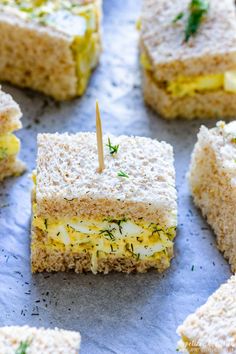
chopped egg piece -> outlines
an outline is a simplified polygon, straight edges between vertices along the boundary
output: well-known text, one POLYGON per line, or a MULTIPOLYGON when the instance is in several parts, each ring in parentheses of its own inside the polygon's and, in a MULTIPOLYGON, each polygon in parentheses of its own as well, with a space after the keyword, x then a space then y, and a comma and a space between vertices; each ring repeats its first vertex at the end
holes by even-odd
POLYGON ((0 135, 0 161, 10 156, 14 156, 15 155, 19 152, 20 148, 20 141, 14 134, 10 133, 4 135, 0 135))

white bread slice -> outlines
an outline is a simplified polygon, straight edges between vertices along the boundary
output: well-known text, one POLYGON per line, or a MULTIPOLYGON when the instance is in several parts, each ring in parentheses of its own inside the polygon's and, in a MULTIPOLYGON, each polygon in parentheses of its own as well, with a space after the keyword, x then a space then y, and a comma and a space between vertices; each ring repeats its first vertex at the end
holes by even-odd
POLYGON ((27 349, 23 353, 32 354, 75 354, 79 353, 81 338, 79 332, 63 330, 58 328, 52 329, 37 328, 26 326, 8 326, 0 328, 0 353, 5 354, 15 354, 19 348, 25 344, 27 349))
POLYGON ((234 275, 226 284, 222 285, 214 294, 210 296, 206 303, 198 309, 195 313, 188 316, 182 325, 178 327, 177 332, 182 338, 182 341, 179 342, 179 347, 180 351, 192 354, 194 353, 203 354, 219 354, 236 353, 236 276, 234 275))
POLYGON ((108 135, 104 136, 105 170, 101 174, 96 171, 98 167, 96 137, 94 133, 80 133, 72 135, 66 134, 39 134, 38 142, 36 198, 38 215, 43 217, 52 216, 59 218, 63 216, 85 216, 94 217, 99 216, 119 218, 129 217, 135 221, 142 217, 147 221, 154 222, 158 221, 168 226, 173 226, 173 219, 176 224, 176 203, 175 172, 173 162, 173 149, 169 144, 148 138, 121 136, 117 137, 109 135, 113 145, 119 144, 119 150, 116 156, 111 156, 107 147, 108 135), (129 178, 122 178, 117 175, 120 170, 128 174, 129 178))
MULTIPOLYGON (((0 48, 0 79, 22 87, 28 87, 42 92, 59 100, 66 100, 77 96, 83 93, 78 91, 79 81, 84 88, 88 82, 82 76, 78 77, 78 64, 73 49, 75 45, 74 40, 81 33, 71 33, 68 29, 66 30, 64 24, 56 27, 49 22, 45 23, 38 22, 34 19, 25 18, 24 13, 16 10, 16 7, 0 4, 0 31, 1 35, 0 48)), ((79 5, 94 4, 94 10, 96 14, 96 30, 89 38, 96 38, 94 43, 86 43, 87 47, 82 49, 85 51, 96 42, 96 53, 93 58, 87 58, 87 63, 89 59, 90 70, 94 69, 98 62, 101 49, 100 20, 101 14, 101 0, 88 1, 84 0, 79 2, 79 5)), ((53 0, 49 0, 47 5, 53 4, 53 0)), ((73 24, 68 28, 73 30, 73 24)))
POLYGON ((190 39, 188 43, 183 43, 186 18, 182 19, 175 24, 172 22, 180 12, 188 13, 189 0, 144 0, 141 19, 142 24, 141 37, 141 42, 144 49, 151 62, 153 71, 156 75, 157 81, 170 81, 181 75, 186 77, 194 75, 201 75, 213 73, 222 73, 228 70, 234 70, 236 67, 236 21, 235 4, 234 0, 209 0, 210 5, 209 10, 196 35, 190 39))
POLYGON ((192 156, 189 174, 189 179, 191 191, 195 204, 199 207, 216 234, 218 248, 223 252, 226 259, 228 259, 233 271, 236 271, 236 174, 236 121, 226 124, 220 121, 215 128, 211 129, 202 126, 198 135, 198 140, 195 146, 192 156))

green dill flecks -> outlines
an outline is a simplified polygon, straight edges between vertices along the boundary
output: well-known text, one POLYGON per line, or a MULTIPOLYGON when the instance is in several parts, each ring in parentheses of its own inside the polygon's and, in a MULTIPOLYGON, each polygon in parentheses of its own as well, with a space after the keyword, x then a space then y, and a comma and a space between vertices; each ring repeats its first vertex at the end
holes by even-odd
POLYGON ((119 229, 120 234, 122 234, 122 228, 123 230, 122 226, 122 223, 127 222, 127 219, 125 218, 119 220, 117 219, 108 219, 110 218, 104 220, 107 221, 110 223, 117 224, 119 229))
POLYGON ((28 349, 30 345, 30 341, 26 340, 27 341, 22 341, 16 351, 15 354, 27 354, 27 349, 28 349))
POLYGON ((48 220, 46 219, 44 219, 44 223, 46 231, 48 228, 48 220))
POLYGON ((0 161, 5 159, 6 157, 7 159, 8 154, 7 153, 7 149, 5 148, 0 148, 0 161))
POLYGON ((232 143, 236 144, 236 137, 235 137, 231 139, 231 143, 232 143))
POLYGON ((112 232, 116 229, 110 229, 112 230, 106 229, 103 230, 100 230, 99 234, 101 235, 102 233, 104 236, 104 237, 109 239, 113 241, 115 240, 115 237, 112 232))
POLYGON ((119 147, 119 145, 112 145, 110 138, 108 136, 108 144, 105 145, 109 148, 109 151, 111 155, 117 154, 119 147))
POLYGON ((185 37, 184 42, 188 42, 191 36, 192 36, 196 34, 201 24, 203 18, 206 13, 208 12, 209 8, 209 1, 207 0, 191 0, 189 7, 189 15, 186 26, 185 31, 185 37))
POLYGON ((175 18, 174 18, 172 22, 175 23, 182 19, 184 16, 184 12, 181 12, 177 14, 175 18))
POLYGON ((120 177, 122 177, 129 178, 128 174, 124 173, 126 172, 120 171, 119 171, 117 175, 120 177))

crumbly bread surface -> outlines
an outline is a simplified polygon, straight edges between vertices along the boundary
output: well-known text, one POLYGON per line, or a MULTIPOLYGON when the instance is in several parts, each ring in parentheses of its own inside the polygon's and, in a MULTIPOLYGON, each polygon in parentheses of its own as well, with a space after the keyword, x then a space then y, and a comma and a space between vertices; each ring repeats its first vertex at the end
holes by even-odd
MULTIPOLYGON (((92 267, 91 257, 91 253, 83 253, 73 252, 69 250, 63 252, 55 249, 46 249, 44 243, 44 234, 37 228, 32 230, 32 243, 33 247, 31 249, 31 268, 32 272, 56 272, 61 271, 63 272, 72 270, 77 273, 90 272, 92 267)), ((97 272, 107 274, 112 271, 127 273, 135 272, 144 273, 152 268, 157 270, 158 272, 162 272, 170 266, 170 260, 173 256, 173 247, 169 247, 166 252, 170 258, 169 260, 163 257, 158 260, 156 259, 138 259, 134 257, 120 257, 110 254, 103 258, 98 259, 97 272)))
POLYGON ((169 119, 183 118, 187 119, 204 118, 209 118, 236 117, 236 96, 234 93, 230 93, 223 90, 207 91, 202 93, 200 92, 195 93, 193 96, 175 97, 170 94, 154 80, 148 71, 143 70, 143 88, 144 98, 147 104, 164 118, 169 119))
POLYGON ((186 13, 190 1, 188 0, 151 0, 144 0, 141 21, 142 21, 141 40, 148 56, 157 75, 160 81, 169 81, 180 75, 186 76, 197 75, 202 75, 208 73, 220 73, 229 70, 234 70, 236 66, 236 23, 235 4, 233 0, 226 0, 222 1, 214 0, 209 0, 210 4, 210 8, 196 35, 190 39, 188 43, 183 43, 186 21, 186 17, 174 24, 173 23, 174 18, 182 11, 186 13))
POLYGON ((216 234, 218 247, 224 254, 225 258, 228 259, 233 271, 236 272, 236 211, 235 207, 236 201, 236 162, 235 164, 236 148, 235 140, 236 134, 236 120, 226 125, 222 122, 218 123, 217 127, 209 130, 205 127, 201 127, 195 147, 192 156, 189 175, 190 188, 194 199, 195 204, 199 207, 216 234))
POLYGON ((79 353, 81 338, 79 332, 63 330, 57 328, 53 329, 36 328, 27 326, 8 326, 0 328, 0 353, 5 354, 15 354, 17 349, 21 342, 29 341, 31 343, 27 349, 27 354, 77 354, 79 353))
MULTIPOLYGON (((177 333, 190 342, 189 349, 190 347, 189 353, 210 354, 219 354, 236 353, 236 277, 234 274, 228 282, 220 287, 213 295, 209 297, 208 301, 193 314, 189 315, 182 325, 177 328, 177 333)), ((179 346, 184 346, 182 342, 179 346)))
POLYGON ((1 181, 6 178, 12 176, 18 176, 22 174, 25 171, 26 167, 24 163, 14 157, 9 157, 5 159, 0 161, 0 181, 1 181))
POLYGON ((112 145, 120 144, 117 155, 111 156, 107 146, 108 136, 104 136, 104 149, 105 169, 101 174, 97 172, 98 163, 96 137, 94 133, 80 133, 72 135, 57 134, 39 134, 38 138, 37 175, 36 193, 37 211, 38 216, 59 218, 68 216, 95 217, 109 217, 120 218, 129 217, 134 220, 141 218, 148 221, 170 226, 176 225, 176 203, 175 172, 173 162, 173 149, 169 144, 142 137, 130 137, 124 136, 116 137, 109 135, 112 145), (125 172, 130 178, 118 177, 119 170, 125 172))
MULTIPOLYGON (((45 94, 53 97, 58 100, 63 100, 70 99, 77 96, 77 85, 78 79, 76 73, 76 64, 71 47, 73 42, 74 36, 49 26, 43 26, 34 22, 30 22, 21 17, 16 13, 5 10, 0 13, 0 31, 1 35, 0 48, 0 76, 1 80, 10 82, 21 87, 26 87, 43 92, 45 94)), ((94 58, 94 67, 96 66, 99 58, 94 58)), ((94 0, 98 5, 100 7, 100 0, 94 0)), ((100 37, 99 39, 99 52, 101 49, 100 37)))
POLYGON ((20 119, 22 115, 19 105, 16 103, 10 95, 3 92, 0 86, 0 135, 20 129, 22 125, 20 119))

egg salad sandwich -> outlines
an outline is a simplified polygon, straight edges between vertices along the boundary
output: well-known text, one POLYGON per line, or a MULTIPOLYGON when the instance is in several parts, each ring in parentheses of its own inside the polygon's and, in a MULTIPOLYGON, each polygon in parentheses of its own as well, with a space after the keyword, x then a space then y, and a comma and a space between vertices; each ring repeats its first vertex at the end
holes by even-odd
POLYGON ((53 329, 36 328, 27 326, 8 326, 0 328, 0 353, 3 354, 68 354, 77 354, 79 353, 81 338, 79 333, 74 331, 62 330, 57 328, 53 329))
POLYGON ((209 298, 206 303, 202 306, 193 314, 189 315, 182 325, 178 327, 177 332, 182 338, 179 344, 179 351, 192 354, 217 354, 236 353, 236 337, 235 333, 236 323, 236 276, 234 275, 227 283, 223 285, 211 296, 209 298))
POLYGON ((216 234, 218 249, 223 252, 226 259, 228 259, 234 273, 236 270, 236 207, 236 147, 236 121, 226 124, 223 122, 218 122, 217 127, 210 129, 202 126, 198 135, 198 140, 195 146, 192 156, 189 174, 189 179, 191 191, 195 204, 199 207, 216 234))
POLYGON ((17 155, 20 149, 20 141, 13 133, 13 131, 20 129, 22 125, 20 119, 22 115, 21 111, 18 105, 12 98, 10 95, 3 92, 0 86, 0 181, 9 176, 21 174, 25 168, 24 164, 17 159, 17 155))
POLYGON ((236 115, 236 13, 234 0, 174 0, 143 0, 143 6, 141 20, 141 35, 140 39, 141 57, 141 63, 143 74, 143 89, 145 102, 166 119, 183 118, 189 119, 198 118, 232 117, 236 115))
POLYGON ((0 31, 1 35, 0 48, 0 79, 22 87, 28 87, 53 97, 57 100, 65 100, 84 94, 91 72, 97 66, 101 50, 101 35, 100 31, 101 13, 101 0, 5 0, 0 2, 0 31))
POLYGON ((111 271, 127 272, 145 272, 151 267, 161 272, 170 266, 170 261, 173 256, 173 241, 176 233, 177 217, 175 178, 172 147, 166 143, 142 137, 114 136, 104 136, 104 144, 105 168, 101 174, 97 172, 97 152, 96 135, 92 133, 78 133, 73 135, 57 134, 39 134, 38 141, 37 168, 34 175, 32 230, 31 255, 33 272, 52 271, 65 271, 71 269, 78 273, 91 271, 95 274, 98 272, 107 273, 111 271))

